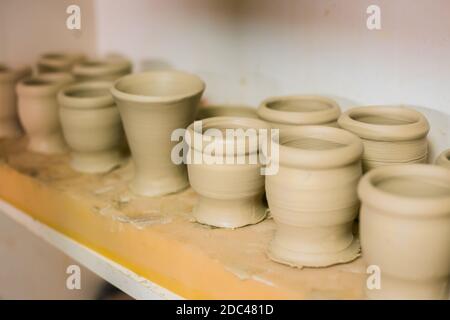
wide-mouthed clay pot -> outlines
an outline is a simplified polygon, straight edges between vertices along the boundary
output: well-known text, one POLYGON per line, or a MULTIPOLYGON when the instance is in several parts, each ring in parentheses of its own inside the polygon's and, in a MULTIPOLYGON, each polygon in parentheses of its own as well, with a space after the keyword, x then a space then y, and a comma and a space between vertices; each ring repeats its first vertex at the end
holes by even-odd
POLYGON ((438 157, 435 162, 437 165, 450 169, 450 149, 446 149, 448 150, 443 151, 438 157))
POLYGON ((48 154, 57 154, 67 152, 67 147, 62 134, 61 126, 59 116, 59 106, 57 100, 57 94, 60 89, 73 81, 73 77, 68 73, 46 73, 33 77, 27 78, 19 82, 17 86, 18 102, 18 108, 20 120, 28 137, 28 149, 34 152, 48 154))
POLYGON ((0 65, 0 138, 15 138, 20 136, 22 132, 18 118, 17 107, 17 100, 15 88, 18 81, 24 77, 31 75, 31 69, 27 67, 13 69, 4 65, 0 65))
POLYGON ((376 299, 447 299, 449 292, 450 260, 450 170, 434 165, 414 164, 380 167, 372 170, 362 178, 358 188, 358 193, 362 203, 360 215, 360 231, 363 259, 368 266, 375 266, 380 271, 377 275, 379 287, 368 287, 366 291, 369 298, 376 299))
POLYGON ((375 106, 369 106, 367 107, 357 107, 349 110, 341 115, 338 122, 341 127, 357 135, 362 139, 364 144, 363 165, 363 169, 365 172, 373 168, 380 166, 411 163, 423 163, 427 162, 428 154, 428 147, 427 136, 429 129, 429 125, 426 118, 419 112, 409 108, 403 107, 375 106))
POLYGON ((188 166, 189 180, 192 187, 200 197, 193 210, 193 215, 197 222, 217 227, 230 228, 236 228, 259 222, 266 217, 267 209, 263 202, 265 176, 261 174, 262 163, 258 160, 261 140, 259 134, 267 136, 271 127, 265 122, 257 119, 233 117, 215 117, 195 122, 189 126, 186 137, 186 141, 190 149, 188 166), (235 131, 229 130, 227 135, 227 129, 239 129, 235 131))
POLYGON ((353 223, 358 213, 359 203, 356 191, 362 172, 360 159, 363 151, 362 141, 355 135, 342 129, 323 126, 304 126, 279 131, 279 170, 277 174, 266 176, 266 194, 271 214, 276 223, 276 231, 268 251, 269 257, 275 261, 297 267, 323 267, 350 261, 359 256, 360 248, 359 242, 352 233, 353 223))
POLYGON ((39 59, 37 63, 38 73, 54 72, 70 72, 75 64, 81 61, 85 58, 83 54, 56 52, 54 53, 47 53, 42 55, 39 59))
POLYGON ((100 82, 92 81, 68 86, 59 91, 58 100, 60 107, 60 117, 64 136, 67 143, 71 150, 71 167, 78 171, 88 173, 97 173, 106 172, 123 163, 125 159, 124 146, 125 142, 123 129, 118 109, 110 92, 113 82, 100 82))
POLYGON ((239 117, 258 118, 256 111, 256 109, 248 106, 234 105, 227 105, 212 105, 200 106, 197 116, 198 120, 214 117, 239 117))
POLYGON ((72 71, 77 81, 87 81, 96 80, 109 81, 113 81, 132 72, 132 65, 130 61, 126 59, 119 57, 107 57, 103 59, 96 59, 86 60, 81 62, 77 64, 73 67, 72 71))
POLYGON ((131 190, 137 194, 147 196, 157 196, 177 192, 189 186, 185 164, 175 164, 171 158, 172 149, 179 142, 170 140, 175 129, 185 128, 194 121, 199 101, 205 88, 204 82, 197 76, 183 72, 171 70, 172 71, 154 71, 128 75, 117 80, 111 90, 119 109, 135 167, 135 176, 130 185, 131 190))
POLYGON ((333 100, 322 96, 300 95, 292 96, 272 97, 265 100, 261 103, 257 111, 260 118, 270 123, 275 128, 284 129, 298 126, 311 125, 320 125, 337 127, 337 120, 340 114, 340 106, 333 100))

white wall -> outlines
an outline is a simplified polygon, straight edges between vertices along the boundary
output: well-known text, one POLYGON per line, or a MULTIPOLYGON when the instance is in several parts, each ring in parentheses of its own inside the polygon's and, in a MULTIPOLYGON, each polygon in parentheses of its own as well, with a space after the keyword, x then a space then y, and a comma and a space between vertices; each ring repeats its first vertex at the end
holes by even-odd
POLYGON ((450 81, 450 2, 446 0, 419 1, 397 0, 248 0, 238 1, 176 0, 168 1, 146 0, 97 0, 97 43, 99 52, 121 51, 133 58, 141 69, 153 59, 160 60, 174 67, 186 69, 201 74, 208 82, 207 97, 218 102, 243 102, 255 105, 268 95, 294 93, 319 93, 342 97, 345 104, 402 103, 429 107, 449 113, 450 92, 447 88, 450 81), (366 27, 366 8, 371 4, 380 5, 382 12, 382 30, 370 32, 366 27))
POLYGON ((96 34, 94 14, 94 1, 90 0, 0 0, 0 59, 12 65, 27 64, 33 64, 41 53, 57 51, 73 51, 91 54, 95 53, 96 47, 96 34), (68 16, 65 9, 71 4, 76 4, 82 7, 82 31, 67 30, 66 25, 66 20, 68 16))
POLYGON ((33 63, 39 53, 56 50, 71 50, 100 55, 111 52, 123 53, 133 59, 136 71, 168 67, 183 69, 200 74, 208 84, 206 98, 214 102, 245 103, 256 105, 264 98, 270 95, 294 93, 318 93, 341 97, 344 106, 355 104, 400 103, 428 107, 450 113, 450 58, 450 2, 446 0, 279 0, 166 0, 1 0, 0 5, 0 59, 13 63, 33 63), (65 29, 66 7, 70 4, 79 4, 82 10, 82 31, 72 31, 65 29), (382 12, 382 31, 369 31, 366 27, 366 8, 371 4, 380 5, 382 12))

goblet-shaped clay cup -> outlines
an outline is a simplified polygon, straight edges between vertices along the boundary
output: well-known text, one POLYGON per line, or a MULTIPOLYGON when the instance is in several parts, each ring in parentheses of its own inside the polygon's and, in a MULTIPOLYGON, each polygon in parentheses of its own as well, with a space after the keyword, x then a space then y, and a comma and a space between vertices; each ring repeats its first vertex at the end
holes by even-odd
POLYGON ((378 277, 380 287, 366 288, 367 296, 372 299, 448 299, 450 268, 450 170, 434 165, 415 164, 380 167, 370 171, 361 180, 357 191, 362 202, 360 217, 360 235, 364 262, 370 266, 376 266, 379 271, 378 277))
POLYGON ((361 254, 359 242, 352 233, 352 226, 358 213, 359 203, 357 195, 357 185, 362 173, 360 160, 363 150, 362 142, 356 135, 341 129, 323 126, 305 126, 280 131, 279 142, 271 141, 279 144, 279 170, 277 174, 266 176, 266 194, 271 214, 276 223, 276 230, 267 255, 274 261, 297 267, 324 267, 353 260, 361 254))
POLYGON ((194 121, 200 99, 205 87, 204 82, 197 76, 183 72, 171 70, 172 71, 154 71, 128 75, 117 80, 111 90, 119 109, 135 167, 135 176, 129 187, 135 194, 146 196, 157 196, 176 192, 186 188, 189 184, 187 177, 186 164, 175 164, 171 158, 172 149, 178 142, 171 139, 174 130, 186 127, 194 121))
POLYGON ((71 167, 77 171, 87 173, 98 173, 107 172, 123 163, 126 159, 124 150, 125 140, 124 133, 119 112, 114 100, 110 92, 113 82, 99 82, 91 81, 65 87, 58 93, 58 100, 60 107, 60 116, 64 137, 71 150, 71 167))
POLYGON ((450 169, 450 149, 446 149, 448 150, 443 151, 438 157, 435 162, 435 164, 446 168, 450 169))
POLYGON ((429 129, 429 125, 427 119, 420 113, 412 109, 404 107, 374 106, 360 107, 351 109, 341 115, 338 122, 341 127, 357 135, 362 139, 364 144, 363 165, 364 172, 379 166, 413 163, 426 163, 428 156, 428 147, 427 136, 429 129))
POLYGON ((21 79, 30 75, 31 73, 31 69, 27 67, 12 69, 0 64, 0 138, 18 138, 22 133, 18 117, 17 106, 17 98, 15 89, 17 82, 21 79))
POLYGON ((128 74, 132 72, 132 65, 130 61, 126 59, 118 57, 107 57, 103 59, 96 59, 83 61, 77 64, 73 67, 72 71, 77 81, 89 81, 93 80, 112 81, 116 80, 121 77, 128 74))
POLYGON ((60 154, 67 151, 67 146, 63 137, 59 116, 59 106, 57 100, 57 94, 60 89, 73 81, 73 77, 68 73, 46 73, 33 77, 27 78, 19 82, 16 87, 18 96, 18 108, 20 120, 28 137, 28 149, 34 152, 46 154, 60 154))
POLYGON ((333 100, 322 96, 299 95, 295 96, 272 97, 265 100, 261 103, 257 111, 260 118, 270 123, 273 128, 284 129, 298 126, 311 125, 320 125, 337 127, 337 120, 341 113, 339 105, 333 100))
POLYGON ((56 52, 54 53, 47 53, 42 55, 38 60, 37 65, 38 73, 57 72, 70 72, 75 64, 85 59, 84 55, 76 53, 70 53, 56 52))
POLYGON ((217 227, 228 228, 236 228, 260 222, 266 217, 267 209, 263 203, 264 185, 265 178, 261 170, 263 165, 259 158, 260 143, 262 135, 267 136, 271 127, 265 122, 258 119, 231 117, 213 117, 194 123, 189 126, 185 140, 189 146, 188 165, 189 180, 192 187, 200 197, 193 210, 193 215, 197 222, 217 227), (201 127, 197 127, 197 123, 201 123, 201 127))
POLYGON ((239 117, 258 118, 256 111, 256 109, 248 106, 233 105, 229 105, 223 104, 225 105, 214 105, 200 106, 197 117, 198 120, 214 117, 239 117))

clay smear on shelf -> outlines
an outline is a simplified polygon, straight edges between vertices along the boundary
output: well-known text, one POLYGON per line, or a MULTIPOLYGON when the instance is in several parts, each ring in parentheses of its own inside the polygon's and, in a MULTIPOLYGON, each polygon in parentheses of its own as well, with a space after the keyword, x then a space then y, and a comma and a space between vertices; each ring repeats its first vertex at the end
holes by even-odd
POLYGON ((369 298, 378 299, 448 299, 450 284, 449 280, 450 272, 450 171, 435 165, 412 164, 376 168, 363 177, 357 190, 362 202, 360 217, 361 242, 363 253, 363 257, 367 265, 376 265, 381 272, 381 288, 366 291, 369 298))
MULTIPOLYGON (((2 168, 11 168, 38 181, 44 186, 53 188, 71 197, 90 205, 93 214, 110 217, 114 222, 111 233, 121 232, 123 224, 132 225, 143 233, 152 231, 162 233, 184 246, 188 246, 222 265, 229 272, 243 281, 256 280, 277 290, 284 290, 286 294, 300 298, 320 299, 327 298, 341 299, 362 297, 363 287, 367 276, 361 259, 349 264, 335 266, 325 269, 294 269, 273 262, 268 259, 265 252, 275 227, 272 220, 266 220, 258 224, 234 230, 209 228, 191 222, 191 212, 197 200, 195 192, 189 188, 177 194, 151 198, 137 196, 128 190, 128 183, 133 179, 134 171, 131 163, 118 169, 102 174, 89 175, 77 173, 69 167, 69 155, 59 155, 45 156, 25 151, 26 139, 20 140, 0 141, 0 164, 2 168)), ((220 295, 231 298, 235 294, 225 292, 220 295)))

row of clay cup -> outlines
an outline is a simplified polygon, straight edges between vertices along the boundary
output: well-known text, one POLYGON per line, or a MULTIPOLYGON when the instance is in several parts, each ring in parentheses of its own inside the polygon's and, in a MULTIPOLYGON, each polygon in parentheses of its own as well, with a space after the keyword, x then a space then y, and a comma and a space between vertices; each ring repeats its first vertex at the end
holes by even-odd
POLYGON ((103 59, 87 60, 80 55, 49 54, 42 56, 38 63, 39 74, 32 76, 30 68, 12 69, 6 67, 0 68, 0 117, 1 121, 0 132, 2 138, 14 138, 20 136, 23 128, 28 138, 28 150, 43 154, 62 154, 71 149, 71 165, 77 171, 93 173, 107 171, 123 162, 127 148, 119 113, 110 92, 111 83, 106 80, 113 80, 131 71, 131 62, 118 56, 109 56, 103 59))
POLYGON ((364 172, 376 167, 386 165, 421 163, 426 163, 428 156, 428 147, 427 136, 429 129, 428 120, 420 113, 410 108, 401 106, 375 106, 355 107, 341 114, 338 104, 331 99, 318 96, 288 96, 266 99, 258 109, 258 114, 260 118, 269 122, 273 127, 283 129, 291 127, 309 125, 322 125, 340 127, 359 136, 363 140, 364 148, 362 163, 364 172))
POLYGON ((271 213, 276 223, 276 231, 269 248, 269 256, 274 260, 294 266, 323 266, 350 261, 359 254, 359 246, 350 229, 361 201, 360 224, 360 235, 363 257, 367 265, 380 274, 373 287, 367 286, 367 296, 371 298, 412 299, 447 299, 449 293, 450 255, 450 150, 443 151, 436 161, 437 165, 415 164, 427 162, 427 143, 426 138, 429 128, 427 120, 419 112, 403 107, 360 107, 351 109, 341 115, 335 111, 334 118, 342 129, 308 126, 300 127, 306 123, 300 121, 302 112, 306 112, 311 120, 313 112, 323 113, 322 125, 336 126, 336 122, 325 116, 338 108, 334 102, 326 98, 298 96, 294 97, 272 98, 262 103, 258 111, 260 117, 271 122, 272 127, 280 128, 279 149, 280 168, 277 175, 266 177, 266 192, 271 213), (363 171, 370 171, 361 178, 361 161, 363 171))

